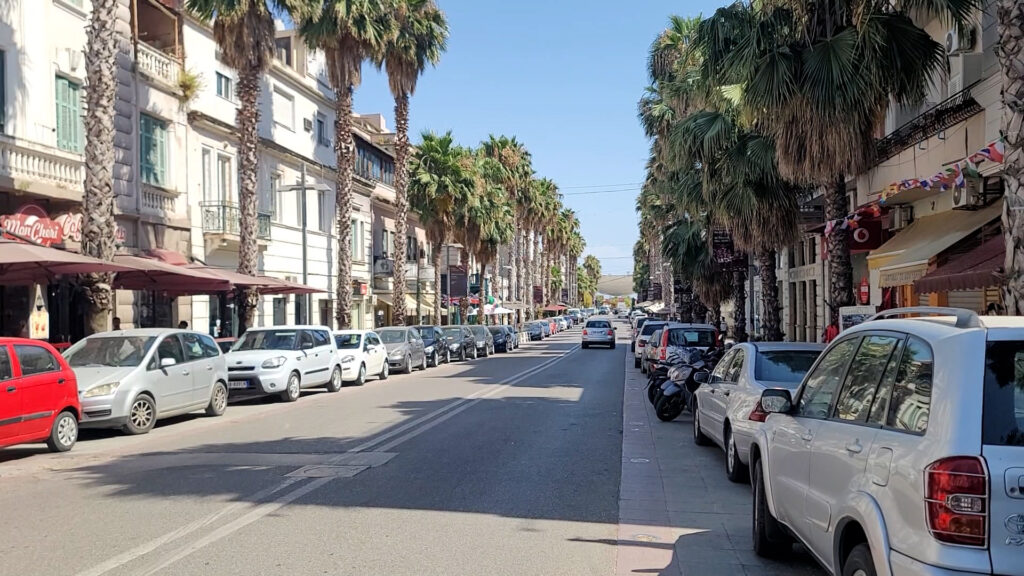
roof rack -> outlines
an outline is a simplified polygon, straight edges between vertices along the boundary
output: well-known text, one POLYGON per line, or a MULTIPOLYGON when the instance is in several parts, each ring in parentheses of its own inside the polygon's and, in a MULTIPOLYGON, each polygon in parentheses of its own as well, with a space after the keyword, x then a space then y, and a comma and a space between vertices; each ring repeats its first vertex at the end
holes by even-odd
POLYGON ((869 321, 878 320, 913 314, 921 315, 946 316, 951 316, 956 318, 956 322, 955 327, 963 329, 970 328, 977 328, 982 326, 979 315, 975 312, 967 309, 946 307, 917 306, 891 309, 880 312, 869 318, 869 321))

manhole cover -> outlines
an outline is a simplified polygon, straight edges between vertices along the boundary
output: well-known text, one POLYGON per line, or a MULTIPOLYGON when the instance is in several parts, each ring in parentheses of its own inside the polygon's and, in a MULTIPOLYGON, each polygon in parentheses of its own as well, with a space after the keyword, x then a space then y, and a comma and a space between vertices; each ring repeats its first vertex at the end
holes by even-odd
POLYGON ((635 463, 649 463, 650 461, 649 459, 645 458, 632 458, 631 457, 630 462, 635 463))
POLYGON ((648 534, 634 534, 633 537, 635 540, 643 542, 652 542, 660 540, 658 537, 648 534))
POLYGON ((342 478, 351 477, 368 468, 368 466, 342 466, 320 465, 309 465, 285 475, 289 477, 318 478, 342 478))

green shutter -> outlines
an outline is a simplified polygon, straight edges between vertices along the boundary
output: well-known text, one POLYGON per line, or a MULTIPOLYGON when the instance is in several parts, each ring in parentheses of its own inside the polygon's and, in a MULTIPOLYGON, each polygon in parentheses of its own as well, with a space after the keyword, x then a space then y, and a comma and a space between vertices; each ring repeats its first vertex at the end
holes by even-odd
POLYGON ((79 86, 62 77, 57 77, 55 82, 56 98, 56 127, 58 148, 72 152, 80 152, 82 148, 82 135, 83 131, 81 113, 81 99, 79 86))
POLYGON ((156 186, 167 186, 167 132, 165 123, 143 113, 140 117, 140 161, 143 182, 156 186))

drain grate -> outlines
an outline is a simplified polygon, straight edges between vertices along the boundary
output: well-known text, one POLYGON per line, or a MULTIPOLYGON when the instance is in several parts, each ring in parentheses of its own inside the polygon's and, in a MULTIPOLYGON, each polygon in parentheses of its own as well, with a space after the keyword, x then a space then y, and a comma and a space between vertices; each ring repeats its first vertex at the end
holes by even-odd
POLYGON ((369 466, 343 466, 321 465, 308 465, 285 475, 289 477, 316 478, 345 478, 352 477, 367 469, 369 466))
POLYGON ((633 537, 635 540, 643 542, 654 542, 661 540, 657 537, 649 534, 634 534, 633 537))

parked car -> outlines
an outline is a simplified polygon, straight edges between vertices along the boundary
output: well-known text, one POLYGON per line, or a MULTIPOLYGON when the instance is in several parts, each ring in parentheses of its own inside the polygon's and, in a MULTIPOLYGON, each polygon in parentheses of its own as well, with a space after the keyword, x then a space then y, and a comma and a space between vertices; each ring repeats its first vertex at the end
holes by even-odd
POLYGON ((449 348, 449 358, 457 358, 463 361, 468 359, 477 357, 476 348, 476 339, 470 330, 464 326, 447 326, 443 329, 449 348))
POLYGON ((538 322, 529 322, 524 325, 524 330, 528 335, 530 341, 542 340, 544 337, 544 330, 542 324, 538 322))
POLYGON ((376 375, 379 380, 386 380, 389 374, 389 367, 386 350, 378 335, 374 332, 369 330, 343 330, 333 332, 333 337, 338 350, 342 369, 342 380, 360 386, 364 384, 368 374, 376 375))
POLYGON ((695 348, 703 352, 716 347, 718 342, 718 333, 714 326, 707 324, 699 324, 670 322, 658 333, 652 334, 647 345, 647 353, 645 353, 646 365, 641 367, 649 371, 667 358, 670 349, 684 347, 695 348))
POLYGON ((497 351, 506 353, 512 350, 512 344, 508 332, 504 326, 490 326, 486 328, 490 333, 492 337, 494 350, 497 351))
POLYGON ((770 388, 762 392, 760 406, 768 418, 755 435, 750 457, 754 487, 753 530, 754 550, 762 556, 777 554, 795 537, 831 572, 844 575, 977 574, 1024 576, 1024 317, 980 317, 969 310, 912 308, 892 310, 842 332, 822 354, 796 391, 770 388), (910 314, 934 314, 937 318, 894 318, 910 314))
POLYGON ((326 387, 328 392, 338 392, 343 386, 342 366, 336 343, 328 327, 312 325, 251 328, 242 335, 227 355, 229 387, 232 398, 263 396, 277 394, 284 401, 293 402, 299 399, 302 388, 326 387))
POLYGON ((741 343, 729 350, 722 358, 706 382, 697 389, 694 396, 694 441, 701 446, 713 441, 726 451, 726 475, 732 482, 744 482, 748 480, 749 449, 755 433, 767 415, 759 406, 760 395, 767 388, 796 389, 825 346, 817 343, 741 343))
POLYGON ((539 321, 543 334, 543 338, 550 337, 553 333, 552 324, 549 320, 545 319, 546 320, 539 321))
POLYGON ((81 410, 78 395, 76 375, 63 357, 49 343, 23 338, 0 338, 0 384, 5 390, 0 406, 0 448, 27 443, 45 442, 51 452, 64 452, 70 450, 77 441, 81 410))
POLYGON ((220 417, 227 409, 229 375, 225 357, 211 336, 201 333, 177 329, 149 328, 96 333, 78 342, 65 351, 64 357, 76 374, 82 413, 79 426, 83 428, 119 428, 127 434, 146 434, 160 419, 204 409, 207 415, 220 417))
POLYGON ((386 347, 388 362, 392 367, 406 373, 412 373, 414 366, 425 371, 428 362, 423 340, 416 329, 409 327, 388 327, 379 329, 377 333, 386 347))
POLYGON ((492 335, 484 325, 467 325, 474 336, 477 356, 481 356, 486 357, 494 353, 494 343, 492 335))
POLYGON ((650 335, 647 340, 647 345, 638 348, 641 352, 640 365, 641 373, 647 374, 652 363, 656 360, 657 344, 661 341, 663 330, 661 327, 655 327, 655 329, 650 335))
POLYGON ((638 326, 634 331, 634 340, 633 344, 634 360, 634 368, 641 368, 642 360, 642 356, 645 350, 644 349, 651 335, 657 330, 663 327, 668 322, 655 320, 650 321, 646 318, 641 320, 638 326))
POLYGON ((435 367, 443 362, 446 363, 450 361, 450 352, 443 332, 441 327, 432 325, 420 325, 414 327, 418 332, 423 341, 425 353, 428 359, 428 364, 435 367))
POLYGON ((520 345, 519 341, 519 337, 518 333, 514 327, 510 325, 504 325, 503 327, 509 335, 512 350, 518 349, 520 345))
POLYGON ((225 337, 214 339, 220 349, 222 353, 227 354, 230 350, 236 341, 237 343, 237 338, 233 337, 225 337))
POLYGON ((568 330, 569 324, 565 318, 560 316, 554 318, 558 330, 561 331, 568 330))
POLYGON ((587 320, 582 330, 581 337, 582 341, 581 348, 586 349, 593 345, 606 345, 613 350, 615 347, 615 330, 608 320, 587 320))

